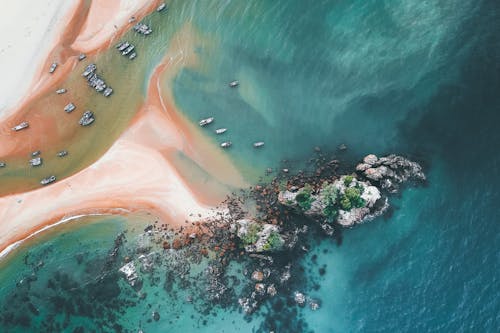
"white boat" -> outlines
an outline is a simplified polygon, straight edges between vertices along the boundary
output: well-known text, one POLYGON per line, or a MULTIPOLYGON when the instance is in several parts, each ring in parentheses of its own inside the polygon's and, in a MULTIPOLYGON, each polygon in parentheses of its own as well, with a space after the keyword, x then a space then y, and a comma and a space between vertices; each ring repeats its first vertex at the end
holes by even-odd
POLYGON ((13 131, 19 131, 21 130, 29 127, 29 123, 26 121, 24 122, 23 122, 19 124, 12 128, 13 131))
POLYGON ((68 152, 65 150, 63 150, 59 152, 57 154, 58 157, 64 157, 68 155, 68 152))
POLYGON ((253 146, 256 148, 264 146, 264 142, 261 141, 253 143, 253 146))
POLYGON ((87 56, 83 53, 81 53, 80 55, 79 53, 78 60, 79 61, 81 61, 85 59, 86 57, 87 56))
POLYGON ((85 111, 79 121, 79 124, 82 126, 87 126, 93 123, 95 119, 94 116, 93 112, 89 111, 85 111))
POLYGON ((166 8, 166 5, 167 4, 163 3, 157 7, 156 11, 159 12, 160 12, 166 8))
POLYGON ((0 162, 0 168, 2 168, 6 166, 6 163, 4 162, 0 162))
POLYGON ((40 182, 41 185, 46 185, 51 183, 55 181, 56 179, 56 177, 54 176, 49 176, 49 177, 42 179, 40 182))
POLYGON ((35 157, 37 158, 30 159, 29 162, 30 165, 35 167, 36 166, 40 166, 43 162, 42 158, 40 157, 35 157))
POLYGON ((63 94, 67 92, 68 91, 64 88, 63 88, 56 90, 56 93, 59 94, 63 94))
POLYGON ((237 80, 233 80, 235 81, 231 81, 229 84, 229 87, 234 88, 238 86, 239 85, 239 81, 237 80))
POLYGON ((49 72, 50 73, 52 74, 56 69, 58 65, 57 62, 53 62, 55 63, 52 63, 50 67, 49 72))
POLYGON ((226 132, 227 130, 227 128, 218 128, 220 129, 216 129, 215 132, 217 134, 222 134, 226 132))
POLYGON ((74 109, 75 111, 76 106, 72 103, 70 103, 66 105, 64 109, 65 112, 69 113, 73 111, 74 109))
POLYGON ((109 97, 113 92, 113 89, 112 88, 108 86, 104 91, 103 94, 105 97, 109 97))
POLYGON ((225 141, 227 142, 223 142, 219 145, 223 148, 228 148, 232 146, 232 142, 230 141, 225 141))
POLYGON ((207 125, 213 122, 214 121, 214 117, 208 117, 210 118, 203 119, 199 121, 199 125, 202 126, 202 127, 207 125))

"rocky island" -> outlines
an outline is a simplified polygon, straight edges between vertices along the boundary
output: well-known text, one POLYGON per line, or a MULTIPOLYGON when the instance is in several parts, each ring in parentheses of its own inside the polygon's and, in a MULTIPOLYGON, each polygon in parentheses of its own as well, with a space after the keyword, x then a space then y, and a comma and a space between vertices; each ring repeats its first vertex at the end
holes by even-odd
POLYGON ((304 273, 296 264, 296 259, 306 253, 321 239, 327 237, 338 237, 343 228, 350 228, 384 214, 388 209, 390 196, 400 191, 405 183, 411 182, 415 184, 424 182, 426 178, 419 164, 401 156, 391 155, 379 158, 374 155, 368 155, 355 168, 354 173, 336 174, 340 161, 319 157, 316 172, 301 172, 294 174, 282 172, 270 182, 264 182, 238 195, 231 196, 219 207, 221 212, 217 217, 193 223, 192 227, 177 231, 156 225, 146 228, 143 240, 147 245, 141 243, 137 258, 128 256, 121 270, 128 281, 132 275, 134 281, 152 270, 156 263, 173 267, 169 282, 189 286, 189 301, 197 300, 201 309, 214 306, 231 307, 238 306, 249 316, 268 300, 272 303, 275 295, 289 295, 290 301, 301 307, 308 305, 313 310, 319 309, 322 301, 308 297, 305 290, 292 290, 295 281, 304 279, 304 273), (150 261, 148 269, 130 272, 130 267, 144 266, 144 257, 152 258, 155 244, 160 244, 164 255, 150 261), (236 276, 229 273, 228 267, 233 260, 245 265, 245 270, 236 276), (208 268, 194 277, 189 270, 204 261, 208 259, 208 268))

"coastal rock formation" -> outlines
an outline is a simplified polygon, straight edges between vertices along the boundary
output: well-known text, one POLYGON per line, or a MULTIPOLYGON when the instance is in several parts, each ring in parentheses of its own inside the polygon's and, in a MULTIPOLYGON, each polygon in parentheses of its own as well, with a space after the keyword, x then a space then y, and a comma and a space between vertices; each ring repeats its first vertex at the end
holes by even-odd
POLYGON ((288 189, 278 193, 278 200, 280 204, 321 223, 322 229, 328 234, 333 234, 332 224, 338 224, 345 227, 349 227, 371 219, 382 214, 388 207, 388 199, 383 195, 382 191, 393 193, 398 191, 402 183, 411 180, 424 181, 426 178, 419 164, 397 155, 390 155, 380 158, 375 155, 371 154, 365 157, 362 163, 358 164, 356 168, 359 178, 353 175, 344 175, 332 182, 325 182, 320 186, 313 187, 307 183, 301 187, 292 186, 288 189))
POLYGON ((281 234, 278 226, 271 224, 262 223, 252 219, 241 219, 236 221, 233 227, 236 231, 236 234, 243 244, 246 252, 254 253, 269 252, 280 250, 286 242, 281 234))
POLYGON ((278 196, 278 200, 281 204, 318 221, 325 223, 324 229, 328 234, 332 227, 327 225, 335 222, 343 226, 351 226, 383 213, 387 207, 387 199, 383 197, 379 189, 368 182, 361 181, 350 175, 345 175, 331 183, 326 182, 318 189, 314 189, 307 185, 301 188, 292 188, 291 190, 281 191, 278 196))
POLYGON ((365 156, 362 163, 360 163, 356 166, 356 170, 361 176, 378 183, 381 188, 391 193, 396 193, 399 189, 400 184, 409 180, 425 181, 426 178, 420 165, 401 156, 392 154, 384 157, 379 158, 375 155, 372 154, 365 156))

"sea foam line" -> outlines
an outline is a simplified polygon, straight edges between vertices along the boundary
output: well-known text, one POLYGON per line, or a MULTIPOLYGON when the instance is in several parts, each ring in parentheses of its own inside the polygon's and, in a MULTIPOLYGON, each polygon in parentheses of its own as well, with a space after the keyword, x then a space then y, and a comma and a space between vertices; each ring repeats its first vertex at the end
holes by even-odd
POLYGON ((86 214, 76 215, 64 218, 53 224, 47 225, 40 229, 34 232, 23 239, 13 243, 8 246, 0 252, 0 260, 2 260, 11 252, 20 246, 24 242, 30 239, 43 232, 52 228, 83 217, 90 216, 105 216, 113 214, 101 213, 94 213, 90 214, 86 214))

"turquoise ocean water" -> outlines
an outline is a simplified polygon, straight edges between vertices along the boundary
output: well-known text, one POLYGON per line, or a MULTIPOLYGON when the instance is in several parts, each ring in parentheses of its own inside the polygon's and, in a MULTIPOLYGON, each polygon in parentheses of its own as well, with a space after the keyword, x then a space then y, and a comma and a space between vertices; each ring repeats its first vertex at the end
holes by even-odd
MULTIPOLYGON (((127 229, 127 241, 121 253, 126 253, 142 229, 132 230, 124 218, 107 218, 75 228, 56 230, 21 248, 0 265, 0 332, 57 331, 77 332, 90 331, 199 332, 266 332, 264 322, 272 320, 281 332, 496 332, 500 324, 499 278, 500 264, 500 154, 500 5, 495 1, 444 0, 414 1, 201 1, 171 1, 164 23, 155 21, 160 33, 172 34, 187 23, 194 27, 205 42, 198 45, 199 67, 183 70, 172 87, 178 108, 193 121, 213 114, 217 126, 230 128, 225 135, 235 145, 229 154, 251 180, 267 167, 276 167, 283 158, 298 161, 311 156, 313 146, 332 151, 342 142, 350 147, 340 158, 349 165, 367 154, 403 153, 423 164, 430 180, 426 187, 406 189, 401 196, 393 199, 393 214, 342 233, 342 242, 322 241, 298 263, 305 268, 309 278, 303 287, 308 294, 321 300, 321 309, 314 312, 308 309, 278 310, 269 304, 249 322, 238 311, 215 308, 200 318, 198 306, 185 302, 186 294, 167 293, 165 271, 144 284, 147 296, 139 300, 106 260, 118 234, 127 229), (254 151, 250 143, 261 140, 266 141, 265 150, 254 151), (241 81, 239 89, 229 89, 226 83, 235 78, 241 81), (152 311, 160 312, 160 321, 151 320, 152 311)), ((151 51, 149 67, 153 69, 167 45, 159 45, 151 51)), ((207 138, 217 144, 218 139, 207 130, 207 138)))

